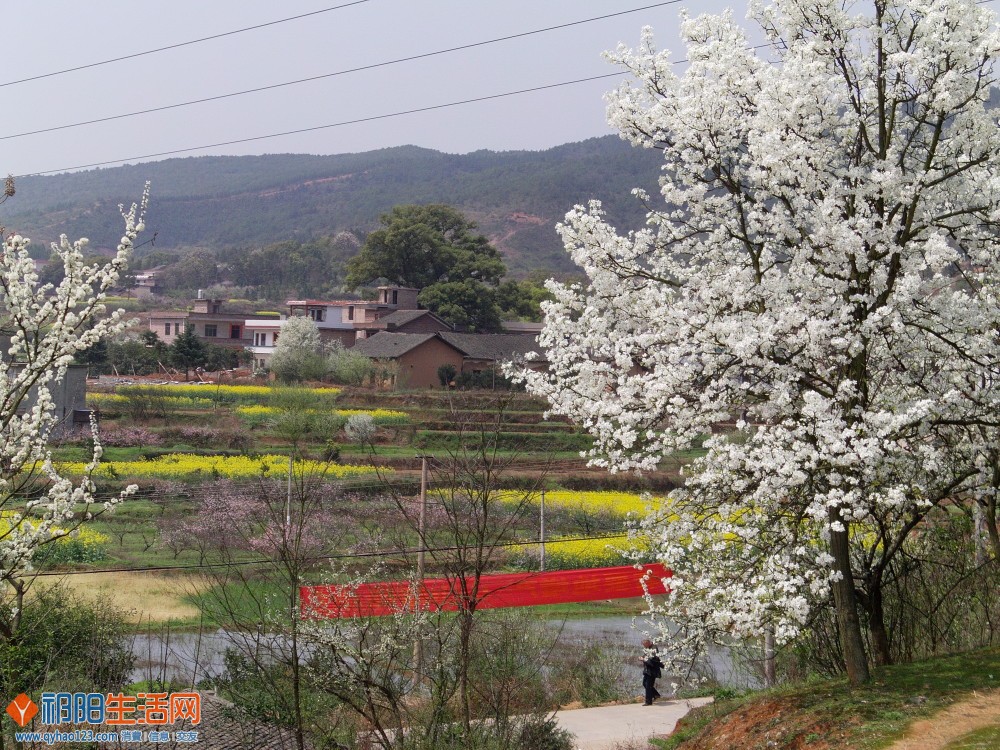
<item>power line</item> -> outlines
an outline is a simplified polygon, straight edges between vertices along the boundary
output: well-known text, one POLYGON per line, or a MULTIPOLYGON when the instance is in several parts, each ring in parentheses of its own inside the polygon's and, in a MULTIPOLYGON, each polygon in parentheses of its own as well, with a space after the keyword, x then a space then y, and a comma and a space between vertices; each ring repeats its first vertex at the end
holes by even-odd
MULTIPOLYGON (((620 76, 622 72, 617 72, 506 92, 384 114, 280 132, 189 147, 181 148, 54 169, 31 172, 16 176, 18 179, 34 176, 39 176, 90 168, 173 155, 270 139, 356 124, 376 121, 498 99, 620 76)), ((781 47, 781 42, 770 42, 749 47, 748 50, 781 47)), ((995 0, 977 0, 976 5, 987 4, 995 0)), ((673 65, 684 63, 686 59, 672 61, 673 65)), ((660 5, 670 4, 681 0, 671 0, 660 5)))
MULTIPOLYGON (((622 76, 623 72, 615 72, 551 84, 422 107, 367 117, 341 121, 333 123, 238 139, 126 157, 17 175, 16 179, 34 176, 39 176, 155 158, 270 139, 381 120, 504 98, 567 86, 622 76)), ((776 43, 769 42, 747 48, 753 50, 776 47, 776 43)), ((687 59, 679 59, 670 64, 683 64, 687 59)), ((981 0, 981 3, 991 2, 995 0, 981 0)))
POLYGON ((623 74, 618 72, 506 92, 384 114, 275 133, 164 151, 36 172, 16 176, 16 180, 32 176, 37 176, 139 160, 149 159, 207 149, 240 144, 362 123, 378 121, 408 115, 498 99, 615 77, 619 77, 623 74))
MULTIPOLYGON (((33 577, 51 576, 92 575, 106 573, 136 573, 235 567, 270 564, 276 561, 271 558, 258 559, 167 566, 125 567, 67 571, 44 571, 31 573, 33 577)), ((340 553, 336 554, 305 557, 303 562, 313 562, 352 559, 384 558, 414 555, 419 552, 434 553, 466 551, 476 548, 467 544, 441 547, 418 547, 393 550, 375 550, 367 552, 340 553)), ((504 542, 482 545, 491 548, 529 547, 543 544, 547 546, 584 541, 621 539, 624 533, 615 533, 591 536, 566 537, 542 541, 534 539, 504 542)))
POLYGON ((6 140, 117 120, 252 94, 350 74, 443 55, 567 28, 678 3, 683 0, 667 0, 656 4, 589 18, 448 48, 394 59, 293 80, 232 92, 125 113, 1 136, 0 140, 6 140))
POLYGON ((309 17, 369 2, 369 0, 357 0, 347 3, 255 25, 165 46, 91 63, 1 83, 0 88, 42 79, 131 59, 235 35, 248 31, 255 30, 309 17))
MULTIPOLYGON (((355 1, 310 12, 204 37, 126 55, 105 60, 27 77, 20 79, 0 83, 0 88, 61 75, 72 72, 101 66, 139 57, 179 48, 234 35, 248 31, 255 30, 321 14, 365 3, 370 0, 355 0, 355 1)), ((682 0, 670 0, 672 1, 601 17, 604 18, 677 3, 682 0)), ((978 0, 975 4, 980 5, 989 3, 995 0, 978 0)), ((587 21, 575 22, 582 23, 587 21)))

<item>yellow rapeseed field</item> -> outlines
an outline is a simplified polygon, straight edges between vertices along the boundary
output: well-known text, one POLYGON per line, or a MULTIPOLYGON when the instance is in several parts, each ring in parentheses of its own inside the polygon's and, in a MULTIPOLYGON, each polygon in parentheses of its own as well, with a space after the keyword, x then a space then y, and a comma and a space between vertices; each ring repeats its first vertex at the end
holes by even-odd
MULTIPOLYGON (((199 398, 190 396, 164 395, 159 397, 166 405, 175 408, 209 408, 214 404, 213 400, 206 398, 199 398)), ((88 405, 102 407, 123 406, 131 402, 127 395, 112 393, 100 393, 96 392, 87 394, 86 400, 88 405)))
MULTIPOLYGON (((102 462, 93 475, 97 478, 137 478, 186 479, 212 477, 242 479, 269 475, 280 476, 287 472, 288 457, 280 455, 250 456, 209 456, 176 453, 164 455, 152 460, 102 462)), ((296 471, 339 479, 370 475, 377 471, 374 466, 330 464, 307 460, 294 463, 296 471)), ((59 470, 67 474, 83 474, 86 465, 81 462, 59 463, 59 470)))
MULTIPOLYGON (((629 556, 629 551, 637 551, 644 548, 641 542, 630 541, 626 534, 587 539, 570 538, 566 539, 555 538, 547 540, 545 545, 546 569, 551 570, 608 567, 629 564, 633 561, 629 556)), ((539 545, 525 545, 514 549, 515 561, 527 567, 534 567, 539 557, 539 545)))
MULTIPOLYGON (((589 512, 607 512, 619 515, 634 514, 641 517, 646 514, 648 506, 658 502, 659 498, 649 498, 635 493, 604 491, 548 490, 545 496, 546 506, 550 508, 565 508, 581 510, 589 512)), ((499 495, 502 502, 513 503, 520 502, 523 494, 513 491, 504 491, 499 495)), ((541 502, 539 497, 535 502, 541 502)))
MULTIPOLYGON (((358 414, 365 414, 371 416, 377 424, 384 425, 404 423, 408 421, 408 415, 404 412, 377 408, 366 410, 353 409, 333 410, 334 414, 345 418, 358 414)), ((236 408, 237 413, 251 423, 258 423, 281 411, 274 407, 259 405, 241 406, 236 408)))
MULTIPOLYGON (((278 389, 261 385, 142 385, 128 386, 122 390, 126 392, 131 389, 154 392, 158 395, 188 397, 196 396, 210 399, 217 402, 238 403, 251 403, 269 400, 278 389)), ((341 388, 330 388, 313 388, 303 389, 319 399, 331 399, 341 394, 341 388)))

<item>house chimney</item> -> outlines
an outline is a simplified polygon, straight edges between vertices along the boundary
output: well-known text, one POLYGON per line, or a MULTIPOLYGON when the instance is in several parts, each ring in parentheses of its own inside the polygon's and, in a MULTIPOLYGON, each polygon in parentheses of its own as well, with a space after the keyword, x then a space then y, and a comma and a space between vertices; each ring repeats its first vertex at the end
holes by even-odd
POLYGON ((203 291, 202 289, 198 289, 197 292, 197 299, 203 299, 203 291))

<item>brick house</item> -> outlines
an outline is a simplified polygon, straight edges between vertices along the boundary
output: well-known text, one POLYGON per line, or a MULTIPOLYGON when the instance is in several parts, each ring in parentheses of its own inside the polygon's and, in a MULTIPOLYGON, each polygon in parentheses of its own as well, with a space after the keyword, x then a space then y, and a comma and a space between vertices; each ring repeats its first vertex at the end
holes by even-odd
POLYGON ((429 310, 398 310, 378 318, 364 329, 365 337, 373 336, 380 331, 407 333, 433 333, 453 330, 451 325, 429 310))
POLYGON ((449 364, 460 372, 464 356, 463 352, 442 339, 437 333, 393 333, 382 331, 370 337, 358 341, 353 348, 354 352, 362 354, 381 364, 388 373, 387 384, 394 388, 407 388, 420 389, 441 387, 437 372, 439 367, 449 364))
MULTIPOLYGON (((368 338, 358 341, 352 350, 368 357, 385 366, 386 371, 393 373, 389 383, 392 387, 417 389, 441 387, 437 369, 444 365, 452 365, 457 373, 483 372, 493 369, 499 363, 525 357, 528 353, 540 351, 535 335, 505 334, 466 334, 444 331, 429 333, 405 333, 382 331, 368 338)), ((530 367, 545 367, 544 359, 536 356, 529 363, 530 367)))

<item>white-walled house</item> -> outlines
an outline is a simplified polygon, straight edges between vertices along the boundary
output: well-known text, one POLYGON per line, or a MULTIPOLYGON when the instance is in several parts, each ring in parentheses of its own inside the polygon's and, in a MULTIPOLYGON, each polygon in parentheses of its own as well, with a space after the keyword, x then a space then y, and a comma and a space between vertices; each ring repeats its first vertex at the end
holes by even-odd
POLYGON ((303 316, 313 320, 323 339, 339 341, 344 347, 351 347, 359 340, 367 337, 370 331, 380 330, 377 321, 397 311, 418 310, 417 297, 419 289, 394 286, 377 287, 377 297, 375 301, 357 300, 343 300, 327 301, 306 299, 287 301, 290 317, 303 316))
POLYGON ((278 341, 282 325, 286 322, 287 318, 280 319, 247 319, 244 324, 247 337, 249 341, 246 348, 253 353, 253 369, 266 369, 269 365, 271 356, 278 341))

